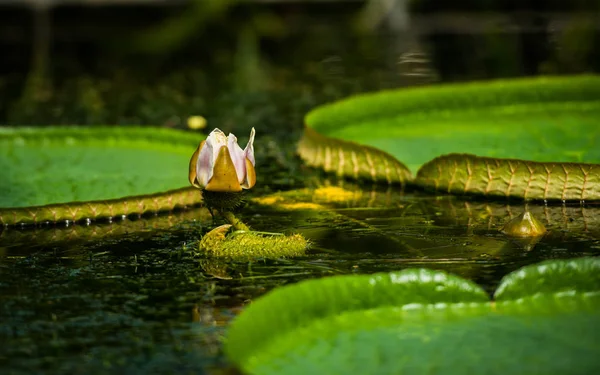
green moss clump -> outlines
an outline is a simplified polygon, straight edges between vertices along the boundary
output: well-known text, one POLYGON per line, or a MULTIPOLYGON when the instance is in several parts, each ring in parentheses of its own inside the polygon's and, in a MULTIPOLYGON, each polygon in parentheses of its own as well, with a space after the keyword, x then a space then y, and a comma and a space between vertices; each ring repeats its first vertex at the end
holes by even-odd
POLYGON ((300 234, 284 235, 270 235, 249 231, 240 231, 228 232, 231 228, 231 224, 225 224, 214 229, 208 233, 200 240, 199 247, 199 252, 210 257, 229 258, 235 260, 249 260, 255 258, 275 258, 299 256, 304 255, 309 245, 308 241, 300 234))

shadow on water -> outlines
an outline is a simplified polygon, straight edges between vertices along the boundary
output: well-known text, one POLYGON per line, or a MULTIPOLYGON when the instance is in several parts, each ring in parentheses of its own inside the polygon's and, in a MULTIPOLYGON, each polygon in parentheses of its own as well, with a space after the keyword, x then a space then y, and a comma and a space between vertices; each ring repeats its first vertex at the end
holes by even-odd
MULTIPOLYGON (((365 192, 364 199, 330 201, 320 209, 274 209, 270 206, 250 203, 241 215, 255 230, 294 232, 303 233, 313 245, 306 256, 294 259, 258 260, 252 263, 229 263, 196 257, 190 250, 201 235, 214 225, 210 215, 202 208, 166 215, 111 223, 30 229, 5 229, 0 235, 0 338, 3 343, 0 353, 0 364, 16 373, 43 370, 60 373, 129 372, 200 373, 211 368, 227 368, 219 344, 227 324, 246 304, 275 287, 305 279, 341 274, 382 272, 417 267, 441 269, 474 280, 491 292, 503 275, 522 266, 546 259, 596 255, 600 252, 599 208, 528 205, 528 209, 547 226, 549 232, 536 242, 513 240, 498 232, 504 223, 524 210, 524 204, 510 205, 464 201, 456 198, 396 193, 388 191, 365 192)), ((323 194, 316 191, 306 199, 323 203, 323 194)))

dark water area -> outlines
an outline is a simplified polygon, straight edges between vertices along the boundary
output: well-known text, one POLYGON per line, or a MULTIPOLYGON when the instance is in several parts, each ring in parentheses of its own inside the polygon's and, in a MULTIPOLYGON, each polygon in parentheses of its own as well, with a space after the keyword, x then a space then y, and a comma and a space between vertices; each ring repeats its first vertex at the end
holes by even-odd
MULTIPOLYGON (((253 194, 259 195, 306 185, 295 150, 305 112, 316 106, 358 92, 443 82, 545 74, 596 72, 600 70, 598 15, 591 9, 549 10, 541 16, 516 10, 433 14, 425 7, 405 24, 401 13, 369 18, 363 1, 342 4, 245 4, 202 17, 182 7, 112 8, 61 7, 51 12, 52 32, 48 53, 32 54, 31 41, 35 33, 33 13, 25 8, 0 8, 0 124, 16 125, 87 124, 140 124, 185 128, 188 116, 202 115, 210 127, 242 133, 254 125, 257 131, 257 162, 264 177, 253 194)), ((283 212, 250 203, 240 216, 256 230, 303 234, 312 244, 310 251, 301 258, 232 263, 200 258, 191 251, 201 235, 214 226, 209 214, 202 208, 147 218, 83 225, 0 229, 0 372, 4 374, 58 373, 112 373, 177 374, 217 372, 229 367, 219 345, 229 321, 249 302, 276 287, 306 279, 343 274, 383 272, 415 267, 442 269, 475 281, 491 293, 504 275, 520 267, 546 259, 600 255, 599 207, 528 205, 551 232, 535 242, 511 240, 498 231, 507 220, 525 210, 521 204, 472 202, 417 193, 393 194, 390 201, 378 202, 378 190, 371 201, 334 205, 325 212, 302 210, 283 212)))
POLYGON ((275 211, 267 207, 251 205, 243 210, 242 218, 256 230, 303 234, 312 244, 310 251, 300 258, 233 263, 195 256, 193 250, 199 237, 214 226, 210 215, 202 208, 167 215, 99 224, 31 229, 6 228, 0 235, 0 297, 1 337, 0 364, 4 373, 200 373, 229 368, 220 351, 220 342, 231 319, 254 299, 279 286, 307 279, 345 274, 385 272, 420 267, 444 270, 475 281, 491 294, 503 276, 523 266, 544 260, 600 255, 599 208, 528 206, 550 231, 540 239, 522 241, 507 237, 498 231, 510 217, 522 212, 525 206, 466 202, 455 199, 414 194, 400 195, 392 192, 393 205, 385 206, 362 204, 323 211, 301 209, 289 212, 275 211))

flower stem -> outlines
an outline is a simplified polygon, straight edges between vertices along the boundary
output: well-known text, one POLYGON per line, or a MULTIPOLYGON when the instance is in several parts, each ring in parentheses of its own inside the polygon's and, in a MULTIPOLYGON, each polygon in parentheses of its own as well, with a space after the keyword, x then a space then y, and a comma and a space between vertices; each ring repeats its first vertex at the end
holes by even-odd
POLYGON ((236 230, 250 231, 249 227, 247 226, 231 212, 229 211, 222 211, 221 214, 236 230))

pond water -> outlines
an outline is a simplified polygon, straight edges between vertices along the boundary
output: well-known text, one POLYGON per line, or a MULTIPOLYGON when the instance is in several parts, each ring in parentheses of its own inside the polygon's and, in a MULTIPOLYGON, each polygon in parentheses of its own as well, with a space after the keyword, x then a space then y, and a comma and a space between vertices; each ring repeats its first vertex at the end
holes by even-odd
POLYGON ((537 240, 513 240, 498 232, 504 222, 524 211, 524 205, 464 201, 456 198, 378 189, 370 190, 363 187, 363 200, 333 202, 324 210, 298 209, 283 211, 251 202, 242 210, 241 217, 256 230, 304 234, 312 245, 306 256, 294 259, 262 260, 250 263, 229 263, 195 256, 193 250, 199 237, 214 225, 212 219, 203 207, 164 215, 88 225, 31 229, 6 228, 0 235, 0 338, 3 344, 0 350, 0 365, 12 373, 103 373, 108 370, 126 373, 200 373, 217 369, 226 371, 227 364, 220 351, 220 341, 228 323, 250 301, 278 286, 309 278, 342 274, 383 272, 415 267, 442 269, 476 281, 491 293, 503 276, 519 267, 546 259, 600 254, 599 207, 530 205, 526 207, 549 228, 549 233, 537 240))

